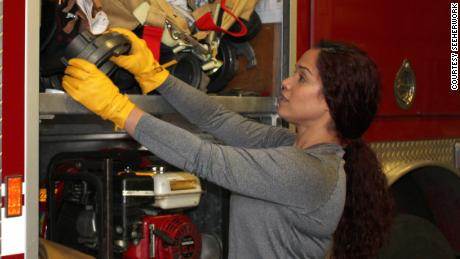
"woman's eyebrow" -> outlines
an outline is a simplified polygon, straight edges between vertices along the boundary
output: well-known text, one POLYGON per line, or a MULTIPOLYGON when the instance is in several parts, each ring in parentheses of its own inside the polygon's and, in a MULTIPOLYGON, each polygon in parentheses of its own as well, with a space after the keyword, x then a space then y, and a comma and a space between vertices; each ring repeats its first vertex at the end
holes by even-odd
POLYGON ((296 65, 299 70, 299 68, 302 69, 307 70, 310 74, 310 75, 314 76, 313 75, 311 71, 308 67, 297 64, 298 65, 296 65))

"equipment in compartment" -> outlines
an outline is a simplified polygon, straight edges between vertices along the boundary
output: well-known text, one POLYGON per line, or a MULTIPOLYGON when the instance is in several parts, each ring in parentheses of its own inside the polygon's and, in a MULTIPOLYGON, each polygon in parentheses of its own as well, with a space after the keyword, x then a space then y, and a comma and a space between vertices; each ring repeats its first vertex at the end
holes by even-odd
MULTIPOLYGON (((136 163, 128 163, 123 157, 133 157, 132 152, 89 152, 60 154, 50 163, 48 175, 46 226, 40 228, 47 231, 41 235, 50 240, 99 258, 154 258, 184 258, 199 259, 201 252, 201 234, 196 226, 186 214, 185 208, 198 206, 202 192, 199 178, 187 172, 169 172, 172 168, 154 161, 150 161, 145 157, 140 157, 136 163), (153 164, 162 169, 160 173, 151 170, 153 164)), ((221 249, 217 254, 223 254, 221 249)))
MULTIPOLYGON (((254 10, 249 18, 249 20, 241 19, 243 23, 246 27, 248 30, 247 34, 241 37, 234 37, 230 35, 226 35, 225 37, 227 37, 233 41, 238 42, 247 42, 253 39, 258 33, 262 28, 262 23, 260 17, 257 13, 254 10)), ((229 29, 229 31, 236 32, 241 30, 240 25, 239 23, 234 23, 229 29)))
POLYGON ((80 58, 85 59, 94 64, 111 79, 118 88, 123 92, 138 93, 138 84, 132 74, 116 65, 110 61, 110 57, 128 54, 131 47, 130 41, 122 35, 116 32, 108 32, 101 35, 94 35, 88 31, 83 31, 74 38, 67 46, 64 51, 64 55, 61 59, 62 63, 67 64, 71 58, 80 58))
POLYGON ((80 58, 85 59, 94 64, 103 72, 109 76, 113 74, 118 67, 110 61, 110 57, 129 53, 131 45, 128 39, 116 32, 111 32, 100 35, 94 35, 87 31, 83 31, 72 40, 66 48, 64 52, 64 57, 62 57, 62 62, 66 65, 71 58, 80 58))
MULTIPOLYGON (((151 49, 156 54, 160 45, 162 54, 158 58, 162 65, 171 61, 176 61, 176 65, 167 68, 171 73, 194 87, 206 92, 215 93, 221 92, 238 71, 238 54, 237 45, 229 45, 224 41, 234 41, 243 42, 249 45, 249 41, 261 30, 260 18, 254 10, 256 1, 228 1, 227 8, 225 3, 204 2, 198 7, 196 3, 186 2, 179 6, 177 1, 138 1, 119 5, 97 1, 91 13, 102 12, 107 13, 111 26, 127 28, 141 37, 157 49, 151 49), (157 39, 148 33, 153 27, 161 38, 157 39), (141 10, 145 19, 141 23, 136 16, 141 10), (167 57, 162 57, 166 50, 167 57)), ((109 33, 98 35, 91 34, 86 12, 75 1, 67 0, 61 1, 43 0, 41 12, 40 83, 40 91, 63 90, 61 83, 67 61, 74 57, 84 58, 97 65, 114 83, 123 93, 136 94, 141 93, 137 82, 129 72, 114 65, 109 59, 113 55, 121 55, 129 52, 129 42, 120 35, 109 33)))
POLYGON ((199 259, 201 254, 201 236, 196 226, 191 222, 189 218, 182 214, 174 214, 176 215, 148 216, 143 218, 142 233, 144 237, 137 245, 131 245, 122 257, 128 259, 141 258, 147 258, 170 259, 182 258, 199 259))
MULTIPOLYGON (((44 0, 42 1, 40 33, 41 31, 40 46, 40 91, 44 93, 47 89, 63 91, 61 83, 65 68, 69 59, 75 57, 86 59, 95 64, 105 73, 110 77, 122 92, 135 94, 141 93, 137 83, 133 76, 127 71, 118 67, 108 60, 114 55, 119 55, 128 53, 130 49, 130 41, 117 33, 110 32, 99 35, 94 35, 89 31, 90 27, 88 22, 83 12, 75 1, 69 0, 60 1, 44 0)), ((100 11, 100 5, 96 4, 93 8, 93 12, 100 11)))
POLYGON ((219 92, 223 90, 229 81, 235 76, 238 71, 239 67, 239 62, 236 55, 236 51, 234 47, 230 44, 229 40, 223 38, 219 44, 217 58, 222 61, 222 65, 213 72, 210 76, 211 81, 207 87, 209 93, 214 93, 219 92))
POLYGON ((207 74, 202 71, 201 66, 201 62, 196 56, 191 53, 182 53, 174 54, 168 47, 163 47, 162 55, 160 61, 161 63, 165 63, 174 60, 178 63, 168 68, 171 74, 192 86, 202 91, 206 92, 210 80, 207 74))
POLYGON ((154 191, 155 201, 154 206, 163 209, 170 209, 192 207, 197 206, 200 200, 201 188, 199 178, 187 172, 173 172, 171 173, 158 174, 153 177, 154 181, 154 191))

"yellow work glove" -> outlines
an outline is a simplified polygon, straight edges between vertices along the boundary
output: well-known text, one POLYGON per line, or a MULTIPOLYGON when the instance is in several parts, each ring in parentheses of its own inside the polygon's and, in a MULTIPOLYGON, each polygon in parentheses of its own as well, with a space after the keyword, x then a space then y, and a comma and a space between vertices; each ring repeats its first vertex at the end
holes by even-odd
POLYGON ((167 78, 169 74, 169 71, 162 67, 154 58, 152 53, 148 47, 145 41, 139 38, 132 32, 126 29, 120 28, 113 28, 108 31, 120 33, 131 41, 131 48, 130 55, 125 55, 115 56, 111 58, 111 61, 123 68, 127 70, 134 75, 136 80, 139 84, 144 94, 148 93, 159 87, 167 78))
POLYGON ((88 109, 105 119, 113 121, 117 127, 124 128, 126 120, 131 111, 135 108, 135 105, 129 100, 127 96, 120 93, 119 90, 108 77, 93 64, 85 60, 73 58, 69 62, 69 64, 65 71, 65 75, 63 78, 63 87, 70 96, 88 109))

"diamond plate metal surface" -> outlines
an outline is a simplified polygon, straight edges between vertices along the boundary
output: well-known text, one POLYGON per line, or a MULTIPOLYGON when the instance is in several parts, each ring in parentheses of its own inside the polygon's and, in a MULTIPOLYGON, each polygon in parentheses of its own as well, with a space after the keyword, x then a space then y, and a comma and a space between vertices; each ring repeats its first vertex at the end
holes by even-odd
POLYGON ((377 156, 382 164, 383 169, 389 180, 390 185, 407 172, 419 167, 433 165, 444 167, 451 170, 460 177, 460 169, 455 167, 455 161, 454 152, 456 143, 460 143, 460 139, 444 139, 440 140, 405 141, 385 142, 375 142, 370 144, 371 148, 376 152, 377 156))

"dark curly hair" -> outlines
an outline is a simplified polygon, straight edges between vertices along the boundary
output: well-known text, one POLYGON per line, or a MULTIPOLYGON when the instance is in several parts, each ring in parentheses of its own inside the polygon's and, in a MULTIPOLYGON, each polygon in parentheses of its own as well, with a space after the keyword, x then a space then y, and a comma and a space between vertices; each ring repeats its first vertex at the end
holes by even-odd
POLYGON ((379 249, 383 244, 389 231, 392 215, 393 203, 389 191, 386 179, 376 155, 361 138, 370 125, 378 108, 381 86, 379 73, 376 65, 365 52, 350 44, 327 41, 322 41, 315 47, 320 49, 317 65, 323 86, 323 92, 339 137, 345 147, 345 171, 347 176, 346 197, 345 208, 337 229, 334 234, 334 243, 332 253, 333 258, 367 258, 374 257, 379 249))

